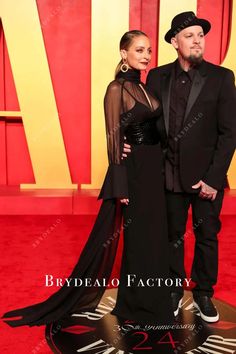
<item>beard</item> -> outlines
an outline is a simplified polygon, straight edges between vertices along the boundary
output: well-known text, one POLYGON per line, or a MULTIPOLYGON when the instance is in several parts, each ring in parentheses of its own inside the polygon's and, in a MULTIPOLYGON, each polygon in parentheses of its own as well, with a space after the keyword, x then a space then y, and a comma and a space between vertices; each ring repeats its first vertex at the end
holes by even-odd
POLYGON ((191 54, 186 58, 189 63, 194 64, 200 64, 202 62, 203 58, 203 54, 201 53, 197 54, 191 54))

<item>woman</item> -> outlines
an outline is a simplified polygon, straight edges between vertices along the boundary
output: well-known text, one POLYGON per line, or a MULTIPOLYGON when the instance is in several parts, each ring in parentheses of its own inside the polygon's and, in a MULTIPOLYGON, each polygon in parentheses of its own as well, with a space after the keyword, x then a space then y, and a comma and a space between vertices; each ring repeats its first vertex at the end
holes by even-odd
MULTIPOLYGON (((104 101, 109 165, 105 180, 99 196, 103 201, 92 231, 80 257, 70 277, 74 278, 109 279, 116 252, 121 226, 121 219, 123 215, 124 245, 119 286, 116 305, 112 313, 124 319, 128 319, 143 324, 155 324, 172 323, 173 319, 169 289, 163 285, 163 279, 168 278, 168 257, 167 230, 162 169, 162 157, 158 134, 156 127, 156 122, 161 113, 160 103, 150 94, 140 80, 140 71, 146 69, 151 57, 151 51, 150 42, 146 34, 140 31, 134 30, 124 34, 120 42, 120 51, 122 59, 117 68, 115 80, 109 84, 104 101), (122 160, 122 151, 124 136, 132 147, 132 152, 126 159, 122 160)), ((64 285, 60 290, 41 303, 6 313, 2 318, 12 327, 20 326, 26 324, 30 326, 46 324, 62 319, 74 311, 92 309, 96 308, 105 290, 105 287, 69 287, 64 285), (8 320, 14 316, 23 316, 17 320, 8 320)))

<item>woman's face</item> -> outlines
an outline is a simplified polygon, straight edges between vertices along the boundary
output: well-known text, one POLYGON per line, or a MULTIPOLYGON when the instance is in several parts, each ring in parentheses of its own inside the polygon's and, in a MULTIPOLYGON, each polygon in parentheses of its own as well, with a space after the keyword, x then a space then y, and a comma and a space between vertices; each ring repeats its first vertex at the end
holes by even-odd
POLYGON ((128 50, 123 49, 120 51, 122 58, 127 65, 131 68, 139 70, 145 70, 147 67, 151 59, 151 50, 150 41, 148 37, 141 35, 140 36, 134 37, 130 47, 129 46, 128 50))

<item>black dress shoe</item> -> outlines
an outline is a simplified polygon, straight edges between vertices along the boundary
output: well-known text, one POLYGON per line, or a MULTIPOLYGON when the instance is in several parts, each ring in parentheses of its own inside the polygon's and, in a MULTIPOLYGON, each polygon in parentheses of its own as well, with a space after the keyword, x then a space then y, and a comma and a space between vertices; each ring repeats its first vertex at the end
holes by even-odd
POLYGON ((172 292, 171 294, 171 298, 173 310, 174 312, 174 316, 177 316, 179 312, 180 307, 181 308, 183 297, 183 295, 179 293, 172 292))
POLYGON ((212 302, 210 297, 206 296, 200 296, 198 297, 194 297, 193 304, 194 307, 199 310, 200 314, 201 317, 204 321, 212 323, 213 322, 217 322, 219 319, 219 314, 216 308, 212 302))

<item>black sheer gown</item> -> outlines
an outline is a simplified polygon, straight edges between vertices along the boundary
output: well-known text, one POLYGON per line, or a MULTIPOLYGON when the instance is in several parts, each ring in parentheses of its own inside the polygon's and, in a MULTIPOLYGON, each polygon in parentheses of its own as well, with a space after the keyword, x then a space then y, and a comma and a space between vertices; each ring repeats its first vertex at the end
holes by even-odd
MULTIPOLYGON (((116 305, 112 313, 122 318, 132 320, 141 324, 165 324, 174 322, 170 298, 170 290, 162 283, 169 275, 167 224, 164 190, 164 180, 162 172, 162 156, 156 124, 158 118, 161 114, 160 103, 148 92, 146 87, 140 82, 140 72, 136 70, 130 70, 126 73, 119 73, 114 81, 109 84, 104 101, 109 167, 99 197, 103 199, 102 204, 91 233, 79 259, 69 278, 91 278, 93 283, 96 279, 110 278, 115 257, 121 228, 124 230, 124 247, 122 259, 120 279, 116 305), (132 151, 125 160, 121 158, 123 146, 124 135, 132 147, 132 151), (120 204, 119 198, 129 198, 129 204, 124 206, 120 204)), ((65 285, 43 302, 30 306, 5 313, 2 318, 7 323, 13 327, 25 325, 31 326, 48 324, 62 319, 76 311, 93 310, 97 307, 106 287, 74 287, 65 285), (17 319, 9 319, 21 316, 17 319)))

